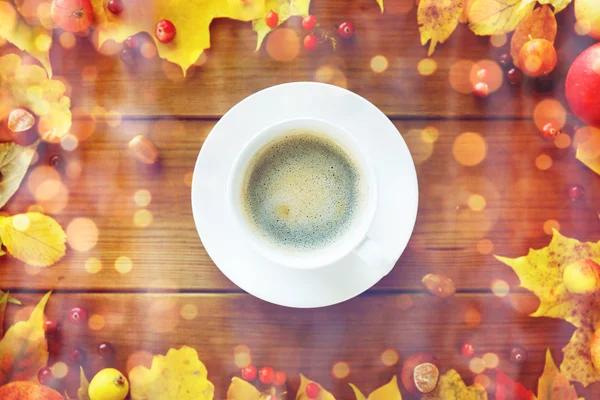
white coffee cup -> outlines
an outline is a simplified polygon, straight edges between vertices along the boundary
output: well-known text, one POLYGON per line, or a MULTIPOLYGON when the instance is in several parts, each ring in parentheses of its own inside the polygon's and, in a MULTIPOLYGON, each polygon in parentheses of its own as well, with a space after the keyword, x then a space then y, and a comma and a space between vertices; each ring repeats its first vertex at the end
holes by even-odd
POLYGON ((363 259, 372 273, 382 276, 386 275, 394 264, 394 260, 386 258, 378 244, 369 238, 369 232, 377 207, 378 199, 376 174, 351 134, 339 127, 323 120, 308 118, 297 118, 283 121, 269 127, 255 135, 244 147, 237 157, 228 182, 228 199, 232 217, 256 250, 266 258, 282 266, 300 269, 308 269, 321 268, 334 263, 353 253, 363 259), (247 216, 242 200, 246 174, 254 156, 267 145, 292 131, 318 132, 320 136, 331 140, 347 152, 358 167, 361 177, 363 198, 349 229, 337 240, 324 248, 312 251, 299 250, 297 251, 278 246, 262 238, 247 216))

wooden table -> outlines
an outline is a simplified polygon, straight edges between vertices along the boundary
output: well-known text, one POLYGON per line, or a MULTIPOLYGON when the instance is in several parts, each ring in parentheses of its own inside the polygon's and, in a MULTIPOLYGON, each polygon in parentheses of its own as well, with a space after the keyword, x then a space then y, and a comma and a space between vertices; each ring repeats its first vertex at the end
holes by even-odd
MULTIPOLYGON (((231 377, 240 375, 233 356, 236 345, 249 345, 254 365, 270 365, 289 374, 291 394, 295 394, 301 372, 324 385, 340 399, 353 399, 349 381, 368 393, 400 372, 402 361, 413 352, 430 351, 441 360, 442 369, 456 368, 469 384, 474 376, 459 349, 462 343, 472 342, 478 354, 498 353, 502 371, 536 392, 547 347, 558 362, 574 328, 562 320, 527 317, 537 306, 536 299, 520 288, 517 276, 491 254, 515 257, 549 243, 548 220, 556 220, 563 234, 583 240, 599 241, 600 179, 575 159, 573 148, 561 149, 540 138, 531 116, 536 103, 547 97, 564 102, 564 78, 573 58, 594 41, 574 34, 573 6, 559 14, 558 65, 554 80, 537 92, 531 83, 513 87, 507 83, 485 101, 451 89, 449 71, 461 60, 497 59, 508 47, 495 48, 488 37, 477 37, 462 25, 432 56, 438 67, 431 76, 420 75, 416 65, 426 57, 427 47, 421 48, 413 0, 389 0, 383 16, 374 0, 340 1, 314 0, 311 10, 325 27, 352 20, 358 30, 354 41, 340 44, 335 52, 328 48, 304 52, 288 63, 273 61, 264 48, 254 53, 255 37, 249 24, 230 20, 215 20, 211 26, 212 45, 204 65, 193 68, 183 80, 176 68, 157 58, 141 59, 129 68, 115 55, 102 55, 83 37, 72 50, 63 49, 56 41, 51 53, 55 74, 70 83, 75 129, 90 129, 88 114, 95 115, 94 134, 69 153, 55 145, 46 147, 33 168, 48 165, 49 158, 58 153, 67 203, 56 201, 45 206, 65 228, 77 216, 92 219, 100 232, 96 247, 84 253, 69 249, 66 257, 54 267, 38 270, 8 257, 1 258, 0 286, 32 306, 49 288, 54 290, 46 314, 63 322, 62 340, 53 346, 53 360, 65 359, 76 345, 89 354, 85 367, 90 376, 102 365, 94 350, 101 341, 110 341, 117 349, 116 366, 124 370, 133 352, 165 353, 169 348, 189 345, 197 349, 216 388, 216 399, 224 399, 231 377), (192 219, 189 184, 198 152, 215 122, 235 103, 261 89, 285 82, 324 79, 317 71, 323 65, 336 67, 335 82, 367 98, 386 113, 406 139, 416 162, 420 188, 420 207, 412 240, 392 272, 365 294, 336 306, 311 310, 288 309, 263 302, 241 291, 218 270, 203 248, 192 219), (486 159, 472 167, 459 164, 453 155, 453 142, 463 132, 477 132, 487 143, 486 159), (148 168, 129 155, 127 142, 138 133, 149 136, 159 148, 160 164, 148 168), (445 274, 456 282, 457 295, 440 300, 425 291, 420 280, 427 273, 445 274), (79 305, 104 318, 104 326, 74 328, 66 322, 69 308, 79 305), (508 354, 513 345, 524 346, 530 355, 522 366, 510 364, 508 354), (143 207, 150 211, 154 220, 146 229, 134 226, 134 214, 143 207), (504 280, 512 287, 509 297, 497 297, 489 290, 494 280, 504 280), (573 203, 566 194, 568 186, 581 183, 586 189, 585 199, 573 203), (392 367, 383 365, 381 355, 387 348, 399 352, 400 362, 392 367), (345 361, 351 371, 345 380, 332 377, 332 366, 345 361), (385 72, 373 73, 370 61, 379 54, 390 62, 385 72), (487 203, 481 212, 467 206, 470 194, 481 194, 487 203), (137 206, 133 195, 142 188, 152 193, 148 207, 137 206), (114 266, 118 256, 131 259, 131 272, 120 274, 114 266), (420 139, 425 127, 437 128, 440 137, 432 144, 420 139), (545 171, 536 167, 536 158, 543 153, 552 158, 552 166, 545 171), (90 257, 101 261, 102 270, 92 275, 84 268, 90 257)), ((25 184, 4 210, 9 213, 24 212, 35 203, 25 184)), ((600 384, 586 388, 576 385, 579 394, 590 399, 600 396, 600 384)), ((23 316, 17 307, 9 307, 8 322, 23 316)), ((287 24, 300 33, 298 18, 287 24)))

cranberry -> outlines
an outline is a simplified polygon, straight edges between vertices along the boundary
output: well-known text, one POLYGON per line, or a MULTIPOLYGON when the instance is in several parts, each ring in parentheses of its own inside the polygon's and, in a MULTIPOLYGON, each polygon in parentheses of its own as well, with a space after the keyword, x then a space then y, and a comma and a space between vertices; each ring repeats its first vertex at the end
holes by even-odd
POLYGON ((267 384, 271 384, 273 381, 275 377, 275 371, 270 367, 262 367, 258 373, 259 379, 262 383, 267 384))
POLYGON ((155 38, 162 43, 169 43, 175 38, 176 34, 176 29, 174 25, 171 21, 167 20, 161 20, 156 24, 155 31, 155 38))
POLYGON ((78 364, 82 364, 85 360, 86 359, 85 354, 82 350, 78 348, 74 348, 71 352, 69 356, 69 360, 73 363, 78 364))
POLYGON ((306 385, 306 386, 305 390, 306 394, 309 399, 317 399, 319 395, 321 390, 319 386, 315 383, 311 382, 306 385))
POLYGON ((277 371, 275 374, 275 375, 273 383, 276 386, 284 386, 287 380, 286 374, 285 373, 281 371, 277 371))
POLYGON ((568 194, 571 199, 571 200, 575 201, 580 198, 584 195, 585 191, 584 187, 578 184, 571 186, 568 190, 568 194))
POLYGON ((522 81, 523 75, 519 68, 512 67, 514 68, 510 68, 507 72, 507 77, 511 85, 519 85, 522 81))
POLYGON ((140 44, 138 39, 134 36, 130 36, 124 42, 126 47, 132 49, 136 49, 138 48, 140 44))
POLYGON ((315 16, 311 15, 307 15, 309 16, 304 17, 302 21, 302 26, 304 30, 310 31, 314 29, 317 21, 315 16))
POLYGON ((504 53, 500 55, 498 61, 500 66, 505 69, 511 67, 512 65, 511 58, 510 54, 506 53, 504 53))
POLYGON ((62 164, 62 160, 60 156, 58 155, 54 155, 50 157, 48 161, 50 166, 57 168, 62 164))
POLYGON ((48 386, 52 384, 54 380, 54 376, 52 370, 48 367, 44 367, 38 371, 38 378, 39 382, 43 385, 48 386))
POLYGON ((464 343, 461 348, 461 354, 466 357, 471 357, 474 355, 475 351, 474 346, 470 343, 464 343))
POLYGON ((102 358, 106 359, 110 359, 114 357, 115 351, 113 345, 107 342, 103 342, 98 345, 97 352, 97 354, 102 358))
POLYGON ((473 91, 473 93, 478 97, 483 98, 487 97, 489 94, 489 88, 487 84, 483 82, 479 82, 474 86, 473 91))
POLYGON ((242 372, 242 377, 247 381, 252 381, 256 379, 257 375, 257 370, 255 366, 251 365, 248 366, 242 369, 241 374, 242 372))
POLYGON ((120 53, 120 57, 123 62, 127 65, 133 65, 135 61, 135 58, 133 50, 129 48, 124 48, 120 53))
POLYGON ((75 307, 70 310, 69 315, 69 319, 71 323, 78 324, 84 323, 86 322, 88 317, 88 313, 86 309, 82 307, 75 307))
POLYGON ((541 129, 540 134, 544 139, 549 140, 553 140, 557 137, 560 132, 560 130, 555 128, 554 124, 550 123, 548 123, 541 129))
POLYGON ((510 361, 515 364, 520 364, 524 363, 527 359, 528 354, 526 350, 523 348, 518 346, 511 349, 510 357, 510 361))
POLYGON ((317 47, 318 41, 318 37, 314 34, 309 34, 305 36, 303 43, 305 49, 309 50, 313 50, 317 47))
POLYGON ((349 22, 344 22, 338 26, 338 34, 341 38, 348 39, 352 37, 354 35, 355 29, 353 24, 349 22))
POLYGON ((58 325, 59 327, 58 321, 54 319, 47 319, 44 323, 44 330, 46 334, 51 335, 55 334, 58 330, 58 325))
POLYGON ((117 15, 121 13, 124 9, 124 5, 123 0, 110 0, 107 7, 109 11, 113 14, 117 15))
POLYGON ((279 17, 277 13, 273 11, 271 11, 266 15, 265 20, 267 26, 273 29, 273 28, 277 27, 279 21, 279 17))

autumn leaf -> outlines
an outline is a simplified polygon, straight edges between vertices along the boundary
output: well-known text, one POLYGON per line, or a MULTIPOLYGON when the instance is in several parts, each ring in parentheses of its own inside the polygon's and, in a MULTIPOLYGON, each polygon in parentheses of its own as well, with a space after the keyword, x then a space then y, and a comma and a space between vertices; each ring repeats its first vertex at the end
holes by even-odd
POLYGON ((114 15, 108 11, 104 0, 92 0, 99 37, 99 45, 110 39, 120 43, 129 37, 140 32, 148 32, 157 46, 158 56, 179 65, 182 69, 184 75, 190 66, 195 62, 205 49, 210 48, 210 35, 209 26, 214 18, 230 18, 245 21, 249 21, 266 16, 264 0, 235 1, 231 0, 180 0, 148 2, 144 0, 129 0, 123 12, 118 15, 114 15), (155 37, 154 32, 156 23, 164 19, 170 20, 176 26, 176 37, 171 43, 161 43, 155 37))
POLYGON ((421 400, 487 400, 487 393, 481 385, 475 384, 467 387, 458 373, 454 370, 448 370, 445 374, 441 375, 439 380, 438 385, 434 391, 428 394, 424 394, 421 400))
POLYGON ((48 292, 40 301, 34 309, 30 317, 27 321, 21 321, 10 327, 0 342, 0 386, 9 382, 20 381, 37 381, 37 374, 40 369, 46 366, 48 359, 48 353, 47 344, 43 327, 44 322, 43 315, 45 307, 51 292, 48 292))
POLYGON ((63 137, 69 132, 71 125, 70 99, 64 95, 66 90, 65 86, 61 81, 48 79, 46 72, 40 67, 36 65, 22 65, 20 57, 14 53, 0 57, 0 86, 3 90, 0 99, 0 116, 17 107, 24 107, 32 111, 38 117, 38 132, 43 139, 54 141, 63 137))
POLYGON ((578 141, 577 143, 576 158, 593 171, 600 176, 600 129, 588 127, 584 128, 588 137, 584 141, 578 141))
MULTIPOLYGON (((272 11, 276 12, 279 15, 278 24, 279 26, 293 16, 307 16, 309 13, 310 0, 296 0, 292 1, 288 0, 267 0, 265 8, 267 12, 272 11)), ((264 15, 252 21, 253 29, 257 34, 257 43, 256 50, 260 49, 262 43, 265 38, 273 29, 267 26, 264 15)))
POLYGON ((459 19, 459 22, 462 23, 467 23, 468 21, 468 14, 471 7, 471 6, 475 0, 463 0, 464 2, 463 10, 459 19))
POLYGON ((227 394, 227 400, 265 400, 266 396, 258 390, 255 386, 248 382, 240 378, 234 377, 229 387, 227 394))
MULTIPOLYGON (((573 0, 537 0, 537 3, 544 5, 552 5, 554 9, 554 13, 557 13, 565 9, 572 1, 573 0)), ((524 0, 523 2, 524 4, 531 3, 535 4, 536 0, 524 0)))
MULTIPOLYGON (((8 303, 11 303, 16 305, 20 305, 23 303, 17 299, 9 295, 8 298, 8 303)), ((4 292, 0 290, 0 296, 4 294, 6 292, 4 292)), ((6 293, 8 293, 7 291, 6 293)))
POLYGON ((564 357, 561 366, 561 370, 569 380, 580 382, 585 386, 600 380, 600 374, 593 365, 590 352, 590 342, 596 326, 600 323, 600 301, 594 296, 588 296, 572 294, 567 290, 563 280, 563 274, 566 266, 580 259, 590 259, 596 262, 600 262, 600 243, 582 243, 577 240, 562 236, 558 231, 554 230, 552 240, 548 246, 538 250, 530 250, 528 255, 512 259, 504 257, 494 256, 500 261, 511 267, 518 276, 521 282, 521 286, 533 292, 541 300, 538 309, 530 315, 536 317, 547 317, 563 319, 577 328, 567 346, 563 349, 564 357))
POLYGON ((5 312, 8 301, 8 297, 9 297, 8 293, 0 293, 0 336, 1 338, 4 334, 4 329, 3 331, 4 324, 4 320, 5 312))
POLYGON ((52 42, 52 31, 40 26, 32 26, 27 23, 10 2, 4 1, 0 1, 0 38, 3 38, 17 47, 21 50, 25 51, 40 62, 47 72, 50 77, 52 76, 52 70, 49 57, 49 52, 52 42))
POLYGON ((214 395, 214 386, 207 378, 207 369, 199 359, 196 350, 183 345, 179 350, 170 349, 165 356, 156 354, 153 358, 151 369, 141 366, 134 367, 129 374, 131 400, 212 400, 214 395))
POLYGON ((14 3, 19 13, 29 25, 40 25, 47 29, 51 29, 55 28, 55 24, 53 20, 50 12, 52 0, 14 0, 14 3))
POLYGON ((552 357, 549 348, 546 353, 546 359, 544 371, 538 382, 538 400, 577 400, 578 397, 574 387, 570 383, 566 377, 560 373, 552 357))
POLYGON ((301 382, 296 396, 296 400, 310 400, 306 393, 306 386, 311 383, 315 383, 319 386, 320 390, 319 400, 335 400, 335 397, 331 393, 326 390, 318 383, 307 378, 302 374, 300 374, 301 382))
POLYGON ((496 400, 535 400, 536 398, 534 394, 529 390, 525 388, 522 384, 515 382, 507 376, 502 372, 503 371, 498 370, 496 372, 496 393, 495 391, 496 400))
POLYGON ((535 3, 525 3, 521 0, 474 0, 469 10, 468 19, 470 28, 476 35, 490 35, 507 33, 513 31, 525 17, 531 13, 534 7, 535 3))
POLYGON ((26 173, 35 153, 35 147, 24 147, 12 142, 0 143, 0 173, 2 177, 2 181, 0 181, 0 207, 1 209, 17 191, 26 173))
POLYGON ((383 0, 377 0, 377 2, 380 7, 381 12, 383 13, 384 11, 384 5, 383 0))
POLYGON ((390 382, 375 390, 366 398, 362 393, 356 386, 351 383, 349 384, 353 390, 357 400, 402 400, 401 394, 397 384, 397 378, 395 375, 390 382))
POLYGON ((83 369, 80 365, 80 386, 77 391, 78 400, 89 400, 88 390, 89 388, 89 382, 85 374, 83 369))
POLYGON ((557 23, 554 14, 549 7, 544 5, 536 9, 520 23, 513 35, 511 41, 511 55, 515 66, 519 67, 519 54, 523 45, 531 39, 542 38, 554 43, 557 33, 557 23))
POLYGON ((429 57, 434 51, 437 43, 442 43, 449 38, 456 28, 463 11, 464 4, 464 0, 421 0, 418 7, 418 21, 421 38, 421 44, 425 45, 429 40, 430 42, 428 53, 429 57))

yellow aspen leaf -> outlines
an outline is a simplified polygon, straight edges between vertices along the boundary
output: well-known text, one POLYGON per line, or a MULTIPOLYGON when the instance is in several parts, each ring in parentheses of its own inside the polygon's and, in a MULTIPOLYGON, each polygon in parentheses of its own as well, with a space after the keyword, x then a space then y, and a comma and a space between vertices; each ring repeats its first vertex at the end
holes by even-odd
POLYGON ((0 181, 0 207, 1 209, 17 191, 26 173, 35 153, 35 148, 21 146, 13 142, 8 142, 4 143, 0 143, 0 173, 2 177, 2 181, 0 181))
POLYGON ((538 382, 538 400, 578 400, 578 397, 574 387, 570 383, 568 379, 564 375, 560 373, 552 357, 549 349, 547 348, 545 365, 543 373, 538 382))
POLYGON ((383 13, 384 11, 384 5, 383 0, 377 0, 377 2, 380 7, 381 12, 383 13))
POLYGON ((421 0, 418 7, 418 21, 421 40, 421 44, 425 45, 429 40, 430 42, 428 53, 429 57, 434 51, 437 43, 443 43, 453 33, 457 26, 463 10, 464 4, 464 0, 421 0))
POLYGON ((557 33, 557 23, 554 15, 549 6, 545 5, 537 8, 520 23, 513 35, 511 41, 511 55, 515 66, 519 67, 519 54, 523 45, 531 39, 542 38, 554 43, 557 33))
POLYGON ((240 378, 234 377, 228 389, 227 396, 227 400, 262 400, 266 399, 266 396, 258 390, 255 386, 248 382, 240 378))
POLYGON ((10 382, 21 381, 37 381, 37 374, 39 370, 47 365, 48 359, 48 350, 43 326, 44 322, 43 316, 45 307, 51 292, 48 292, 35 307, 30 317, 27 321, 21 321, 10 327, 0 342, 0 386, 10 382))
POLYGON ((78 400, 90 400, 88 393, 89 385, 89 381, 85 375, 83 368, 80 365, 80 386, 77 391, 78 400))
POLYGON ((593 171, 600 176, 600 129, 594 128, 585 129, 589 134, 586 140, 577 143, 576 158, 593 171))
POLYGON ((356 397, 356 400, 403 400, 397 383, 397 378, 395 375, 388 383, 382 386, 374 391, 366 398, 362 393, 356 386, 351 383, 349 384, 351 387, 356 397))
POLYGON ((319 386, 320 390, 319 400, 335 400, 335 397, 331 393, 326 390, 318 383, 307 378, 302 374, 300 374, 301 380, 296 397, 296 400, 310 400, 306 393, 306 386, 311 383, 317 384, 319 386))
POLYGON ((470 28, 476 35, 484 35, 503 34, 513 31, 525 17, 531 13, 534 7, 535 3, 525 3, 521 0, 474 0, 469 10, 468 19, 470 28))
POLYGON ((57 262, 65 255, 66 249, 66 234, 60 225, 51 217, 39 213, 31 212, 33 213, 20 214, 0 220, 0 237, 9 254, 18 259, 32 266, 47 267, 57 262))
MULTIPOLYGON (((16 305, 20 305, 23 303, 17 299, 9 295, 8 298, 8 303, 14 304, 16 305)), ((1 296, 6 292, 4 292, 0 290, 0 296, 1 296)))
POLYGON ((207 378, 207 370, 203 363, 198 359, 198 355, 195 349, 183 345, 180 349, 170 349, 165 356, 161 355, 154 355, 151 369, 141 366, 134 367, 129 374, 131 400, 212 400, 214 395, 214 386, 207 378))
POLYGON ((549 245, 539 250, 530 250, 527 256, 515 258, 510 258, 494 256, 500 261, 508 265, 515 271, 521 282, 521 286, 533 292, 541 300, 538 309, 530 316, 541 317, 560 318, 572 324, 577 328, 568 344, 563 350, 564 358, 560 368, 565 375, 567 379, 579 382, 585 386, 600 380, 600 372, 594 367, 590 349, 592 336, 596 327, 600 322, 600 301, 593 295, 582 295, 570 293, 566 288, 563 277, 564 271, 567 266, 581 259, 589 259, 596 262, 600 262, 600 243, 582 243, 575 239, 567 238, 554 229, 552 239, 549 245))
POLYGON ((210 35, 209 26, 214 18, 230 18, 245 21, 249 21, 266 16, 264 0, 235 1, 231 0, 179 0, 165 1, 129 0, 123 12, 118 15, 114 15, 108 11, 104 0, 92 0, 99 37, 99 45, 110 39, 120 43, 130 36, 142 32, 149 33, 157 47, 159 56, 180 66, 185 74, 187 70, 210 45, 210 35), (169 20, 176 26, 176 35, 172 42, 166 43, 159 42, 154 36, 156 22, 164 19, 169 20))
POLYGON ((557 13, 565 9, 572 1, 573 0, 538 0, 538 3, 543 4, 552 5, 554 8, 554 12, 557 13))
POLYGON ((460 17, 459 22, 463 23, 467 23, 468 21, 468 15, 470 8, 474 1, 475 0, 464 0, 464 3, 463 10, 460 17))
POLYGON ((468 387, 466 386, 458 372, 454 370, 448 370, 445 374, 441 375, 436 389, 432 392, 422 396, 421 400, 487 400, 487 392, 480 384, 474 384, 468 387))
POLYGON ((49 57, 49 52, 52 42, 52 34, 51 30, 38 26, 32 26, 27 23, 10 2, 6 1, 0 1, 0 37, 5 39, 17 47, 21 50, 25 51, 38 60, 47 72, 50 77, 52 76, 52 70, 49 57))
MULTIPOLYGON (((278 21, 279 26, 293 16, 307 16, 309 13, 310 0, 296 0, 292 1, 288 0, 267 0, 265 9, 268 11, 273 11, 277 13, 279 18, 278 21)), ((260 49, 261 45, 265 38, 273 29, 266 25, 265 16, 262 15, 253 21, 253 29, 257 34, 257 43, 256 50, 260 49)))
POLYGON ((38 130, 41 137, 46 140, 55 141, 65 136, 71 128, 72 117, 70 109, 70 99, 65 96, 66 88, 61 81, 48 79, 46 72, 40 67, 36 65, 22 65, 20 56, 13 53, 0 57, 0 84, 4 90, 0 99, 0 116, 17 107, 24 107, 32 111, 38 117, 38 130))

